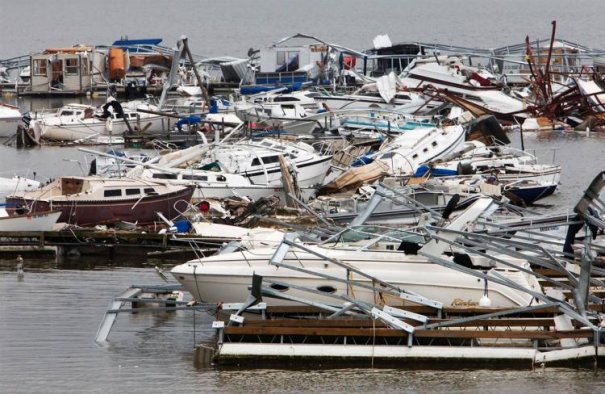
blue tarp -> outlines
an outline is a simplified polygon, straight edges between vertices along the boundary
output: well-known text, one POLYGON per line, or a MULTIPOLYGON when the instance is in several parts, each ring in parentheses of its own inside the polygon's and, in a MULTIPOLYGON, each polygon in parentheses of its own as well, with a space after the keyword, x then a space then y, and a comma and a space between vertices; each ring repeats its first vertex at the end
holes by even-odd
POLYGON ((414 174, 415 177, 421 177, 425 176, 430 170, 430 175, 434 177, 447 176, 457 175, 458 174, 456 170, 452 170, 448 169, 435 167, 431 168, 426 165, 422 165, 417 168, 414 174))
POLYGON ((190 124, 200 123, 202 119, 201 116, 197 115, 192 115, 179 119, 176 123, 177 128, 179 128, 183 126, 183 125, 190 124))
POLYGON ((374 158, 370 155, 366 155, 359 158, 352 162, 351 167, 359 167, 373 162, 374 160, 374 158))
POLYGON ((146 45, 151 46, 155 46, 159 45, 162 41, 162 39, 160 38, 152 38, 148 39, 136 39, 132 40, 126 39, 117 40, 111 45, 115 46, 146 45))
POLYGON ((176 228, 177 233, 188 233, 190 230, 192 226, 190 222, 188 220, 182 219, 183 220, 179 220, 174 223, 174 227, 176 228))

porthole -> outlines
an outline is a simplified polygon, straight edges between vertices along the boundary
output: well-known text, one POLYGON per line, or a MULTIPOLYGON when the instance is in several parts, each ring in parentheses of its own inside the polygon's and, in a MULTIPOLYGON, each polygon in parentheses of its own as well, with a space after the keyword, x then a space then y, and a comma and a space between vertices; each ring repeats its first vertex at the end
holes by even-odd
POLYGON ((289 288, 288 286, 287 286, 275 283, 274 283, 270 285, 271 288, 278 291, 284 292, 290 289, 289 288))
POLYGON ((336 288, 332 287, 334 286, 326 285, 322 285, 324 286, 318 286, 317 289, 318 291, 329 294, 332 294, 336 292, 336 288))

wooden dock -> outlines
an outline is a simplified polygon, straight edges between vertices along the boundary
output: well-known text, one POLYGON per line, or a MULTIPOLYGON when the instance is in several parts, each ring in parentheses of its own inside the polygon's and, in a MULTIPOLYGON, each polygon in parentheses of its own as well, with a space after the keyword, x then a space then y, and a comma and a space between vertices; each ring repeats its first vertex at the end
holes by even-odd
MULTIPOLYGON (((214 324, 218 331, 218 344, 214 350, 203 344, 198 350, 200 360, 208 358, 208 351, 212 354, 212 361, 221 365, 242 365, 258 367, 313 365, 332 366, 391 367, 396 366, 442 368, 481 367, 529 369, 547 366, 596 367, 604 365, 605 349, 603 333, 596 335, 593 330, 583 328, 581 322, 573 321, 569 329, 560 329, 558 308, 546 308, 498 318, 480 318, 488 314, 502 312, 493 308, 444 308, 442 317, 431 316, 425 324, 406 319, 415 329, 412 333, 392 328, 382 320, 348 317, 331 318, 319 309, 312 307, 265 307, 263 318, 247 316, 240 324, 235 324, 232 315, 230 323, 214 324), (434 328, 439 323, 445 323, 442 327, 434 328)), ((428 312, 429 308, 412 306, 405 309, 416 312, 428 312)), ((602 311, 603 306, 593 306, 602 311)))
POLYGON ((152 256, 170 258, 195 258, 194 247, 212 254, 225 242, 229 242, 231 239, 202 237, 177 234, 159 234, 155 231, 145 233, 128 231, 112 230, 102 231, 74 229, 60 231, 34 232, 0 232, 0 246, 5 252, 5 257, 7 251, 17 254, 35 255, 41 253, 48 255, 50 249, 55 247, 57 256, 79 257, 81 255, 100 255, 112 259, 117 256, 152 256))

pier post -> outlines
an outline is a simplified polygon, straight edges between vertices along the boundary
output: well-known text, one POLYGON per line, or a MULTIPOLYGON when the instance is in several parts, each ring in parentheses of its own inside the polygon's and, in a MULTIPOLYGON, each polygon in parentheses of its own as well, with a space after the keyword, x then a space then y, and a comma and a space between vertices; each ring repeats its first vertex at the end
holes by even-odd
POLYGON ((203 368, 211 366, 214 359, 216 350, 212 347, 200 344, 195 347, 194 362, 194 366, 197 368, 203 368))

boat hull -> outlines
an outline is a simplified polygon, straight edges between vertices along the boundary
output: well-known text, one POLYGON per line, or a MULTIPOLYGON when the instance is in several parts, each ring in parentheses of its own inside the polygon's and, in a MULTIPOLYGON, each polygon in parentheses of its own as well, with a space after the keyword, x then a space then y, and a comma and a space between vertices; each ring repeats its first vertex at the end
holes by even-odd
POLYGON ((54 225, 58 220, 62 213, 63 212, 58 211, 56 212, 42 212, 29 215, 13 216, 4 217, 0 218, 0 232, 13 231, 51 231, 54 225))
MULTIPOLYGON (((233 187, 225 186, 197 186, 193 196, 193 200, 196 201, 207 199, 225 199, 233 197, 247 197, 254 201, 263 198, 274 196, 278 196, 282 202, 286 202, 286 195, 283 187, 279 186, 248 185, 250 186, 237 186, 233 187)), ((300 187, 302 201, 307 201, 317 193, 317 187, 300 187)))
MULTIPOLYGON (((331 165, 332 156, 325 156, 317 159, 309 160, 308 162, 296 164, 296 177, 299 187, 303 188, 312 187, 321 184, 327 173, 331 165)), ((247 171, 241 174, 250 179, 250 183, 257 185, 274 185, 281 188, 282 182, 282 175, 280 167, 275 167, 267 170, 266 172, 262 170, 247 171)))
POLYGON ((505 187, 505 192, 511 193, 519 199, 523 201, 526 205, 530 205, 541 199, 549 196, 553 194, 557 188, 557 184, 552 185, 540 185, 524 187, 513 187, 506 189, 505 187))
POLYGON ((27 199, 9 196, 6 200, 8 206, 7 211, 11 216, 17 215, 18 206, 26 205, 34 214, 51 210, 62 211, 58 221, 83 226, 92 226, 100 224, 109 224, 123 221, 146 225, 158 221, 158 212, 169 218, 175 217, 185 210, 193 194, 193 187, 187 187, 178 191, 157 195, 149 195, 142 198, 133 198, 108 201, 104 200, 72 200, 60 201, 27 199))
MULTIPOLYGON (((123 120, 113 120, 109 121, 97 119, 87 119, 77 123, 59 124, 41 124, 41 134, 43 138, 52 140, 69 141, 73 141, 89 139, 99 136, 109 136, 107 135, 120 136, 129 133, 129 128, 123 120)), ((170 118, 159 116, 140 118, 137 120, 130 119, 129 123, 134 132, 155 133, 169 133, 174 125, 170 118)))
MULTIPOLYGON (((249 296, 253 273, 268 280, 288 283, 293 287, 274 291, 285 295, 334 304, 335 299, 316 293, 306 292, 295 289, 294 285, 309 287, 314 290, 332 288, 336 294, 351 294, 345 283, 326 279, 293 270, 277 267, 268 263, 274 249, 255 249, 242 258, 242 253, 230 253, 205 259, 201 262, 192 261, 173 268, 172 274, 198 301, 211 302, 241 302, 249 296)), ((441 302, 445 305, 455 305, 461 302, 477 305, 484 293, 484 282, 476 277, 431 263, 418 256, 407 256, 400 252, 365 252, 352 256, 345 251, 328 252, 330 257, 353 266, 369 275, 385 280, 407 291, 415 292, 427 298, 441 302)), ((347 277, 346 270, 298 250, 296 253, 289 252, 283 261, 283 264, 318 272, 324 275, 343 279, 347 277)), ((494 307, 511 307, 530 304, 532 300, 530 295, 504 286, 489 283, 489 296, 494 307)), ((396 296, 355 287, 353 291, 356 299, 370 303, 384 302, 390 305, 403 305, 404 301, 396 296)), ((498 273, 529 289, 530 284, 521 271, 500 269, 498 273)), ((294 305, 293 301, 271 297, 263 300, 270 305, 294 305)), ((368 279, 348 272, 349 279, 372 285, 368 279)))

